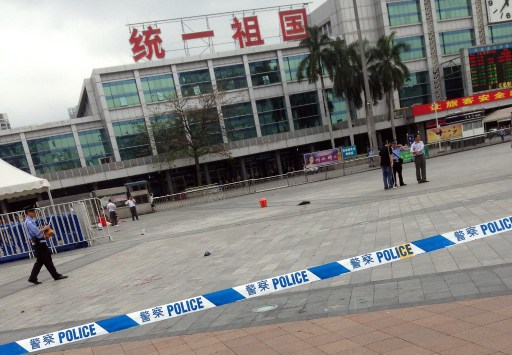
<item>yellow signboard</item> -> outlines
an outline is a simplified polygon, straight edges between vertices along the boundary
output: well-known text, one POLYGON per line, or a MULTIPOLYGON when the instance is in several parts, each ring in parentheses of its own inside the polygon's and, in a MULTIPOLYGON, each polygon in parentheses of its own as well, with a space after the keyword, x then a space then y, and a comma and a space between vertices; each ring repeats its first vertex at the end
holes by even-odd
POLYGON ((427 142, 430 143, 449 140, 458 139, 462 138, 462 124, 460 123, 444 126, 437 128, 427 129, 427 142))

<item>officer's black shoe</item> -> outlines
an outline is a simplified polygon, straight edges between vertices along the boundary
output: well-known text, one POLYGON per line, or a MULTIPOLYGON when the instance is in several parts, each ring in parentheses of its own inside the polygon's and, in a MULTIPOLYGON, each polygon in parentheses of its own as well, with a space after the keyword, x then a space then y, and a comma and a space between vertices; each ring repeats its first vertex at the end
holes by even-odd
POLYGON ((59 275, 56 279, 55 277, 55 281, 65 279, 69 277, 66 275, 59 275))
POLYGON ((36 285, 43 283, 41 282, 36 279, 34 280, 35 279, 30 279, 29 277, 28 282, 32 283, 36 285))

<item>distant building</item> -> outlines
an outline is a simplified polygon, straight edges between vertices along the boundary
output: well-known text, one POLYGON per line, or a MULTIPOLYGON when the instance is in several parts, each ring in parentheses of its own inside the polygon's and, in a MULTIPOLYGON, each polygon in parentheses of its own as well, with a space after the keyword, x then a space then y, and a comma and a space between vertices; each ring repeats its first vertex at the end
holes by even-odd
POLYGON ((77 118, 78 106, 73 106, 75 107, 68 108, 68 114, 70 119, 72 119, 77 118))
POLYGON ((8 115, 5 113, 0 113, 0 130, 7 130, 11 128, 8 118, 8 115))

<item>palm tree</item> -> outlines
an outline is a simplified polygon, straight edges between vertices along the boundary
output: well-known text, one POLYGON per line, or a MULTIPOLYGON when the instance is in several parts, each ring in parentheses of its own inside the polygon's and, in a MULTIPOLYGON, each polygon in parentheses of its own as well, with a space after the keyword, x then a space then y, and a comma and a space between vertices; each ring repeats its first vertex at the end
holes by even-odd
POLYGON ((326 114, 327 114, 331 145, 334 150, 335 146, 332 131, 332 124, 329 110, 327 104, 324 79, 323 76, 324 68, 332 78, 334 55, 330 46, 329 45, 332 40, 325 34, 321 32, 317 26, 312 27, 308 27, 308 37, 302 40, 299 44, 300 47, 308 48, 309 53, 299 64, 297 71, 297 80, 300 82, 306 78, 308 79, 309 83, 316 83, 320 78, 322 91, 322 100, 326 114))
POLYGON ((402 42, 394 44, 395 31, 389 35, 380 37, 371 55, 371 62, 373 63, 369 69, 376 74, 386 96, 386 100, 389 108, 389 118, 391 123, 393 139, 396 140, 396 135, 394 119, 394 100, 393 95, 395 90, 400 90, 409 78, 409 70, 402 61, 400 55, 410 49, 410 45, 402 42))
MULTIPOLYGON (((353 120, 351 107, 352 105, 359 110, 362 106, 362 98, 361 100, 362 83, 361 79, 362 73, 357 66, 357 63, 351 55, 349 46, 347 46, 346 41, 336 38, 336 40, 331 43, 334 56, 334 64, 332 82, 333 80, 333 92, 335 96, 343 98, 347 104, 347 108, 349 115, 349 130, 351 130, 352 119, 353 120)), ((353 136, 351 133, 351 144, 354 145, 353 136)))

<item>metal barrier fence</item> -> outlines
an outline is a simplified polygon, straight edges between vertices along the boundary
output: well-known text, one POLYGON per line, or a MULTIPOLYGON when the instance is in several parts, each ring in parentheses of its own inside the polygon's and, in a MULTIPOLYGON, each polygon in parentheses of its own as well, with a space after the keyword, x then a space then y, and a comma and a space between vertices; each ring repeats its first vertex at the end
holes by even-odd
MULTIPOLYGON (((103 238, 112 239, 104 210, 99 199, 92 198, 68 203, 58 204, 36 209, 36 223, 40 229, 49 222, 55 234, 48 239, 50 249, 55 253, 63 251, 92 245, 94 241, 103 238)), ((0 215, 0 262, 17 260, 34 256, 30 241, 30 237, 25 228, 24 222, 26 215, 24 211, 20 211, 0 215)))
POLYGON ((294 186, 335 178, 368 170, 379 165, 379 157, 375 156, 371 168, 369 165, 369 159, 365 157, 348 160, 335 164, 329 166, 321 167, 315 172, 301 170, 292 172, 285 174, 262 178, 245 180, 240 182, 211 186, 189 192, 168 195, 154 198, 153 201, 156 211, 183 207, 230 198, 294 186))

